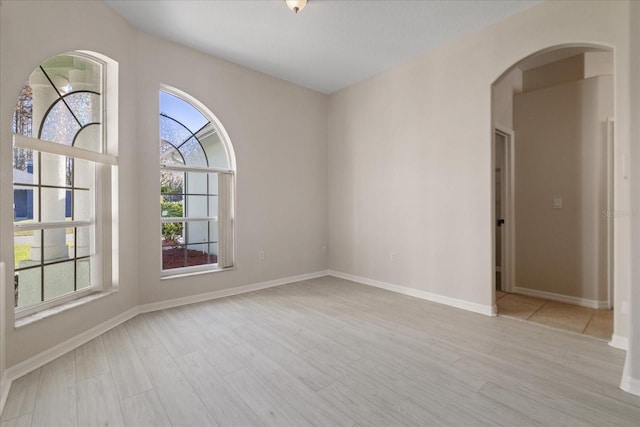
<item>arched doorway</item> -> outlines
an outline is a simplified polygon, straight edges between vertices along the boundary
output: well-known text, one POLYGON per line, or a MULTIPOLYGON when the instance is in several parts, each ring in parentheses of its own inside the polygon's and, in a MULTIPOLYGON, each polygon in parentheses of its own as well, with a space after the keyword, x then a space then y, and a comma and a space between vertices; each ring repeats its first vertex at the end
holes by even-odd
POLYGON ((613 328, 612 236, 613 168, 613 52, 608 48, 572 45, 549 49, 527 57, 509 68, 493 85, 492 108, 494 161, 495 265, 496 304, 499 315, 509 316, 610 340, 613 328))

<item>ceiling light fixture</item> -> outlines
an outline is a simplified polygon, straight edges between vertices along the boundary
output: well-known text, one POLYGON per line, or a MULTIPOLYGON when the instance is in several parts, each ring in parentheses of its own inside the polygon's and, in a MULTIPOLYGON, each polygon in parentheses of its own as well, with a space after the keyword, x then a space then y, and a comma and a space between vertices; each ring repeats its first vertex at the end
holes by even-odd
POLYGON ((307 3, 307 0, 285 0, 285 2, 289 9, 297 13, 302 10, 303 10, 307 3))

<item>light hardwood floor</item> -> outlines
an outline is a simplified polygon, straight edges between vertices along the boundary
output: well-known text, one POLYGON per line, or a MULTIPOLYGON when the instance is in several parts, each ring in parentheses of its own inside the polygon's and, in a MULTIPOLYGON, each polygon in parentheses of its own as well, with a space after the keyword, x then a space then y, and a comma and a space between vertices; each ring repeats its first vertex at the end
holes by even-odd
POLYGON ((549 425, 637 426, 640 422, 640 399, 618 389, 625 354, 598 340, 511 319, 479 315, 330 277, 322 278, 139 316, 13 383, 0 426, 216 426, 343 426, 448 425, 471 426, 496 425, 512 426, 549 425))

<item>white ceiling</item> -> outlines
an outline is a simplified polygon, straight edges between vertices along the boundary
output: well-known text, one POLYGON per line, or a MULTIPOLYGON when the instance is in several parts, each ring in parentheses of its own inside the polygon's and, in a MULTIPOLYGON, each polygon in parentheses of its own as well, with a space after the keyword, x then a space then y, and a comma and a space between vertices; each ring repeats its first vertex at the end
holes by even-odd
POLYGON ((106 0, 108 4, 140 30, 297 84, 325 93, 331 93, 355 83, 418 55, 483 28, 541 2, 540 0, 474 0, 470 1, 396 0, 310 0, 306 8, 296 15, 287 8, 283 0, 127 1, 106 0))

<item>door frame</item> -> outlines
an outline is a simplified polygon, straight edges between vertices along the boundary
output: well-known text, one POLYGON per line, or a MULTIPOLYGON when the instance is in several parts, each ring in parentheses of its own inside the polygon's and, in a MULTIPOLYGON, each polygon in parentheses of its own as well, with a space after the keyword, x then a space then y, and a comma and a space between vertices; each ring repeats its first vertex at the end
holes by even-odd
MULTIPOLYGON (((495 169, 497 166, 495 163, 495 154, 496 134, 502 135, 505 139, 505 165, 502 177, 502 193, 501 195, 504 223, 501 230, 501 288, 503 292, 512 292, 515 281, 515 194, 515 144, 514 146, 515 134, 513 129, 499 124, 495 124, 493 129, 492 136, 494 158, 493 187, 494 191, 493 200, 493 228, 492 232, 495 240, 495 229, 498 217, 498 213, 495 210, 495 169)), ((494 290, 495 288, 495 273, 496 269, 495 248, 495 241, 494 244, 493 264, 494 276, 494 290)))
POLYGON ((614 181, 615 177, 614 173, 615 133, 615 119, 612 117, 608 117, 606 122, 607 166, 607 308, 614 309, 614 214, 614 181))

